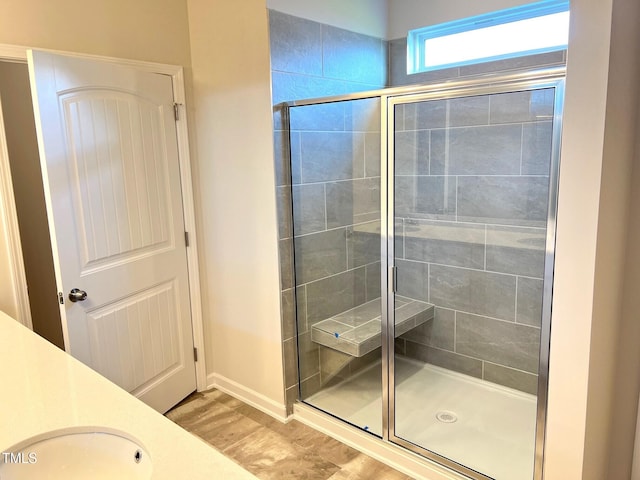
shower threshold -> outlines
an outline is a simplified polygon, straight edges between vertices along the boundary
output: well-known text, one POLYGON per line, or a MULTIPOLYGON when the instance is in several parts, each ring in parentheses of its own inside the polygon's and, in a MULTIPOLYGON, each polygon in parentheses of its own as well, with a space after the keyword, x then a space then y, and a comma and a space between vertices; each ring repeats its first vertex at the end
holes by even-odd
MULTIPOLYGON (((361 357, 381 346, 381 335, 382 327, 380 311, 380 297, 327 319, 314 324, 311 329, 311 339, 316 343, 355 357, 361 357)), ((397 337, 434 318, 434 305, 406 297, 396 296, 395 301, 395 336, 397 337)))

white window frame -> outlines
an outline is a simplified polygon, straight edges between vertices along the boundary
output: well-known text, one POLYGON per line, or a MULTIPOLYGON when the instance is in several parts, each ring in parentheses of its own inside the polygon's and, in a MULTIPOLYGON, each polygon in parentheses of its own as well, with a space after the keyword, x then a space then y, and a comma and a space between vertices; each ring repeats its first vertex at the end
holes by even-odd
POLYGON ((429 40, 442 38, 461 33, 479 31, 496 26, 549 16, 569 11, 569 0, 543 0, 538 2, 453 21, 412 30, 408 33, 407 42, 407 70, 409 74, 418 73, 447 68, 478 63, 566 49, 567 44, 564 40, 553 45, 536 48, 520 49, 497 55, 480 55, 464 60, 453 60, 449 62, 439 62, 431 65, 427 58, 428 53, 426 45, 429 40))

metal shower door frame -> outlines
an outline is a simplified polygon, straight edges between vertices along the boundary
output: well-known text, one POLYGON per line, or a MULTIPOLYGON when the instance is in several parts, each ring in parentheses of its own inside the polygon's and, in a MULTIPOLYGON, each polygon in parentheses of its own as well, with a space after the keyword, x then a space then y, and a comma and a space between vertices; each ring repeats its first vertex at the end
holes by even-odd
POLYGON ((426 100, 443 100, 455 98, 551 88, 555 89, 552 129, 552 146, 550 172, 543 286, 543 296, 537 400, 534 471, 533 480, 542 480, 547 405, 552 295, 556 227, 560 150, 566 67, 553 67, 539 69, 517 71, 506 74, 481 75, 460 80, 391 88, 341 95, 284 102, 283 119, 290 131, 289 109, 293 107, 376 98, 381 100, 380 124, 381 128, 381 273, 382 353, 382 412, 383 440, 400 446, 425 458, 475 480, 493 480, 485 475, 396 436, 395 431, 395 361, 393 324, 394 308, 394 206, 394 106, 426 100))
POLYGON ((395 431, 395 368, 394 325, 395 243, 394 220, 395 216, 394 191, 395 165, 394 144, 395 106, 429 100, 443 100, 464 97, 554 88, 555 92, 552 125, 552 145, 549 181, 549 196, 546 232, 542 315, 538 377, 534 474, 534 480, 543 480, 544 442, 547 406, 552 292, 557 209, 558 184, 565 68, 550 69, 499 76, 489 76, 479 79, 423 86, 422 91, 396 92, 381 94, 381 212, 387 212, 381 216, 381 254, 383 259, 381 268, 382 308, 382 371, 383 439, 401 446, 475 480, 491 480, 491 478, 443 456, 398 437, 395 431))

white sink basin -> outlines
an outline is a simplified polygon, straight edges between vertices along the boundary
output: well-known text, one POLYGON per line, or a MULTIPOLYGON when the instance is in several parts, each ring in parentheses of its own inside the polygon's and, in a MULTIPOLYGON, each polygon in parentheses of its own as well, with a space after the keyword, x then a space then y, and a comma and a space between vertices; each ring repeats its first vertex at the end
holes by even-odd
POLYGON ((52 431, 30 438, 0 452, 0 480, 43 479, 51 480, 64 479, 68 480, 83 479, 99 480, 104 479, 134 480, 151 478, 152 466, 150 456, 140 443, 123 432, 100 427, 76 427, 52 431))

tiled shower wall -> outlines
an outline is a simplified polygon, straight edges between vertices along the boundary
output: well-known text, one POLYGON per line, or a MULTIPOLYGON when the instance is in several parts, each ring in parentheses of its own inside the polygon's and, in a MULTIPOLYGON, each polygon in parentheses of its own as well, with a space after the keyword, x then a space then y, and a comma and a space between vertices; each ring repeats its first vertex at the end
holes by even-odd
POLYGON ((379 240, 375 246, 378 252, 370 251, 367 231, 376 228, 375 219, 379 218, 379 164, 380 160, 379 107, 375 101, 361 101, 347 104, 301 107, 292 110, 292 156, 293 172, 289 170, 289 135, 277 104, 281 102, 382 88, 387 82, 387 43, 383 40, 273 11, 269 12, 275 135, 275 152, 279 222, 286 399, 289 410, 298 395, 298 379, 294 298, 298 301, 298 327, 302 389, 306 395, 313 393, 333 378, 337 378, 355 368, 350 358, 342 358, 342 354, 311 343, 309 327, 312 323, 364 302, 373 295, 379 295, 379 240), (295 213, 296 272, 293 271, 293 233, 292 218, 295 213), (291 211, 291 189, 299 210, 291 211), (294 297, 294 278, 299 286, 294 297))
MULTIPOLYGON (((273 11, 269 11, 275 138, 275 153, 279 222, 283 325, 283 348, 285 363, 286 400, 289 411, 298 394, 298 383, 294 295, 292 211, 290 193, 289 142, 278 104, 285 101, 370 90, 386 86, 395 86, 444 80, 491 72, 507 71, 522 68, 565 64, 565 52, 557 52, 413 75, 406 75, 406 38, 386 41, 273 11)), ((456 370, 461 371, 533 392, 534 377, 525 369, 501 369, 501 363, 469 356, 481 362, 483 371, 464 363, 465 350, 457 351, 455 333, 450 327, 456 322, 454 305, 436 309, 436 320, 398 341, 398 351, 456 370)), ((301 364, 309 367, 301 376, 307 380, 305 394, 314 391, 321 383, 348 373, 368 358, 356 362, 330 349, 316 350, 302 331, 310 326, 305 318, 301 318, 301 364)), ((301 148, 303 135, 320 133, 324 127, 307 124, 292 135, 301 145, 294 145, 294 150, 301 148)), ((309 284, 323 279, 310 281, 297 291, 299 312, 306 312, 306 289, 309 284)), ((320 188, 300 183, 295 189, 302 198, 320 188)), ((411 228, 410 221, 425 221, 425 218, 409 218, 401 223, 404 232, 411 228)), ((361 266, 345 270, 344 275, 360 275, 361 266)), ((527 288, 526 278, 522 275, 517 292, 527 288)), ((347 238, 350 228, 359 222, 341 225, 347 238)), ((345 123, 342 129, 345 134, 352 130, 351 124, 345 123)), ((324 182, 324 195, 329 184, 351 179, 324 182)), ((345 237, 344 251, 349 252, 349 243, 345 237)), ((465 325, 462 312, 458 325, 465 325)), ((367 264, 365 270, 375 268, 374 264, 367 264)), ((483 316, 474 324, 480 327, 483 316)), ((309 231, 308 245, 314 233, 309 231)), ((309 218, 321 214, 316 210, 309 218)), ((365 299, 375 294, 371 293, 363 295, 365 299)), ((319 120, 330 118, 320 114, 319 120)), ((329 214, 325 209, 325 221, 329 214)), ((334 253, 333 258, 342 258, 334 253)), ((304 268, 313 270, 312 265, 304 268)))
POLYGON ((547 89, 530 92, 519 92, 415 103, 396 107, 395 189, 396 259, 399 293, 435 304, 437 308, 434 320, 411 331, 396 340, 396 352, 449 369, 532 393, 536 392, 547 213, 554 90, 547 89))
POLYGON ((292 170, 295 268, 299 365, 302 396, 306 398, 330 383, 348 377, 368 359, 358 359, 311 341, 311 328, 313 324, 380 297, 380 102, 377 98, 330 104, 295 107, 290 110, 291 122, 291 166, 292 170))

